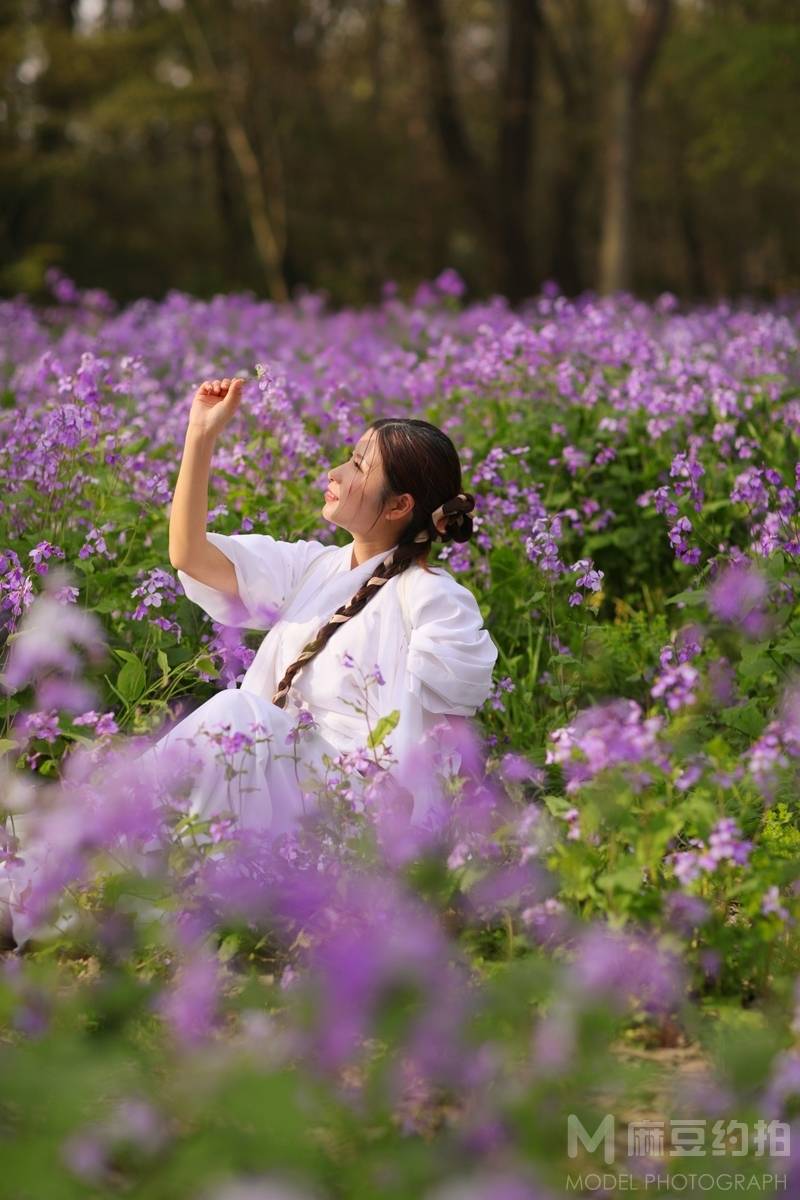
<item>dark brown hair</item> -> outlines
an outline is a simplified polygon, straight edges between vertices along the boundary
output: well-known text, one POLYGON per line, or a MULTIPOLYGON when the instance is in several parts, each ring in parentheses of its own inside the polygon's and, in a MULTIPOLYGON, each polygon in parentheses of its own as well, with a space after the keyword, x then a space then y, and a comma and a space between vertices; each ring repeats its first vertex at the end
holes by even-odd
POLYGON ((374 430, 385 478, 379 501, 378 518, 392 495, 410 494, 414 501, 412 513, 396 545, 349 601, 338 609, 286 670, 272 698, 273 703, 283 709, 294 678, 306 663, 322 649, 338 628, 359 612, 389 579, 416 563, 428 570, 427 561, 432 540, 466 542, 472 536, 473 523, 469 514, 475 507, 474 496, 462 491, 461 464, 454 444, 446 433, 431 423, 415 418, 383 418, 372 421, 367 430, 374 430), (434 519, 444 526, 444 532, 437 528, 434 519))

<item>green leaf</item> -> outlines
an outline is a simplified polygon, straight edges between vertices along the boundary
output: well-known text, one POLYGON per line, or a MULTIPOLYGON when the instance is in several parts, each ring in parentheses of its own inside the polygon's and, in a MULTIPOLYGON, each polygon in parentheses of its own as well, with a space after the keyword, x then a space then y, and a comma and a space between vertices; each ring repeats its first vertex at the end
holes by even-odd
POLYGON ((790 658, 791 660, 800 662, 800 638, 794 637, 778 644, 775 649, 781 656, 790 658))
POLYGON ((146 686, 146 675, 144 667, 140 660, 133 654, 118 673, 116 684, 118 690, 128 704, 133 704, 140 697, 146 686))
POLYGON ((202 655, 196 660, 195 665, 198 671, 214 677, 218 676, 218 670, 211 658, 207 655, 202 655))
POLYGON ((520 574, 521 570, 524 566, 517 552, 506 546, 501 546, 493 549, 489 556, 492 584, 497 587, 509 586, 520 574))
POLYGON ((166 683, 168 679, 170 671, 170 665, 166 654, 163 649, 157 649, 157 661, 162 673, 162 683, 166 683))
POLYGON ((759 736, 763 730, 766 723, 766 718, 759 710, 755 699, 750 699, 744 705, 730 707, 722 710, 719 715, 721 721, 728 726, 755 738, 759 736))
POLYGON ((604 873, 597 878, 597 885, 605 891, 638 892, 642 886, 642 867, 636 864, 627 864, 617 869, 604 873))
POLYGON ((103 678, 108 686, 114 693, 117 697, 125 703, 125 699, 122 695, 118 689, 111 681, 107 675, 104 675, 103 678))
POLYGON ((775 664, 766 652, 769 642, 760 642, 744 646, 737 672, 740 682, 744 684, 761 680, 764 675, 774 669, 775 664))
POLYGON ((400 717, 400 710, 395 710, 387 716, 381 717, 368 740, 368 744, 370 748, 374 748, 382 742, 386 737, 396 726, 400 717))
POLYGON ((117 656, 125 662, 140 662, 138 656, 133 652, 123 649, 115 649, 113 651, 117 656))
POLYGON ((241 947, 241 937, 236 933, 231 933, 224 937, 218 949, 218 957, 221 962, 225 963, 231 960, 239 951, 241 947))
POLYGON ((112 597, 104 597, 92 605, 94 611, 101 614, 107 614, 121 607, 120 602, 116 599, 112 597))
POLYGON ((671 605, 680 602, 684 603, 690 606, 696 606, 703 603, 706 594, 704 589, 690 589, 681 592, 665 600, 665 604, 671 605))
POLYGON ((0 755, 1 755, 17 747, 18 743, 12 739, 6 738, 0 738, 0 755))

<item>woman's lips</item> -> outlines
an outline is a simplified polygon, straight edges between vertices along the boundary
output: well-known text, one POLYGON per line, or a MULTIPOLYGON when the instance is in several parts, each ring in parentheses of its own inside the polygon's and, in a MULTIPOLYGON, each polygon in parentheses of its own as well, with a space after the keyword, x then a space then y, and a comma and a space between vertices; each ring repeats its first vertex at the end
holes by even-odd
POLYGON ((327 499, 336 500, 337 498, 330 490, 326 490, 325 494, 325 498, 327 499))

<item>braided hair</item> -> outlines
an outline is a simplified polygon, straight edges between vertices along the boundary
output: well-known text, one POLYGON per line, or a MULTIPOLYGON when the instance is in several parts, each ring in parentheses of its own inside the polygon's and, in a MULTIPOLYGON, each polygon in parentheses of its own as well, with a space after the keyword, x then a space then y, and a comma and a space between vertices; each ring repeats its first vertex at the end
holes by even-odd
POLYGON ((387 582, 417 562, 428 571, 427 561, 432 541, 437 537, 445 544, 451 541, 462 543, 470 539, 473 531, 471 513, 475 506, 474 496, 462 490, 461 465, 454 443, 444 431, 424 420, 412 418, 382 418, 372 422, 366 429, 375 431, 385 482, 379 500, 379 515, 393 495, 410 494, 414 501, 413 511, 397 543, 347 603, 338 608, 286 670, 271 700, 277 707, 284 708, 294 679, 306 663, 319 653, 338 629, 363 609, 387 582))

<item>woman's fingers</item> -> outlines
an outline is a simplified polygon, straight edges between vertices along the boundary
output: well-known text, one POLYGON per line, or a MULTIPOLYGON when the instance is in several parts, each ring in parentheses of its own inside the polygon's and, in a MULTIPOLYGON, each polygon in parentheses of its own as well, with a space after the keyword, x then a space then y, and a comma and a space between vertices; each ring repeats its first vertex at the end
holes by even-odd
POLYGON ((201 384, 198 390, 204 394, 217 395, 225 395, 233 385, 240 387, 244 381, 237 377, 230 378, 226 377, 222 379, 208 380, 204 380, 201 384))

